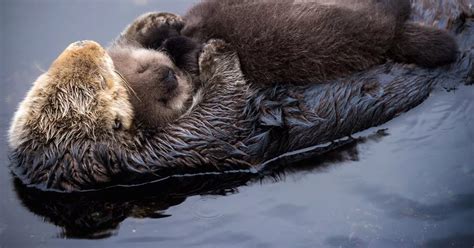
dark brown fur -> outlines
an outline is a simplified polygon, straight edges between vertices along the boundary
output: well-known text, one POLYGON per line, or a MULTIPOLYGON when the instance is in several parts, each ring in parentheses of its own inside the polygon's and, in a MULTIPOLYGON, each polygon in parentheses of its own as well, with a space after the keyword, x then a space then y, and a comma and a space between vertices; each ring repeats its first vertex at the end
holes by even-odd
MULTIPOLYGON (((328 5, 317 2, 296 3, 290 0, 267 1, 263 0, 207 0, 193 7, 185 17, 186 24, 179 16, 168 13, 153 13, 142 15, 127 28, 110 51, 117 47, 141 47, 150 49, 150 58, 155 53, 152 49, 164 51, 171 57, 179 70, 188 72, 192 75, 197 76, 197 54, 200 49, 199 44, 211 38, 221 38, 231 43, 234 50, 238 52, 244 74, 250 82, 263 84, 282 83, 315 83, 363 70, 382 62, 388 57, 400 62, 417 64, 432 67, 451 62, 456 58, 456 44, 445 32, 431 28, 426 28, 406 22, 410 13, 409 0, 385 0, 379 1, 339 0, 332 5, 328 5)), ((159 127, 183 114, 184 108, 178 110, 165 107, 167 103, 178 97, 184 97, 178 89, 170 93, 168 85, 160 74, 162 63, 157 62, 149 63, 147 74, 132 70, 134 65, 146 58, 131 58, 124 53, 116 57, 112 51, 111 55, 117 67, 137 93, 137 97, 131 99, 136 113, 136 120, 152 128, 159 127)), ((190 84, 200 85, 196 78, 192 77, 190 84)))
POLYGON ((415 63, 422 66, 434 67, 455 61, 457 49, 455 41, 445 32, 405 22, 409 16, 410 4, 408 0, 366 1, 364 5, 358 0, 359 7, 355 9, 339 5, 324 5, 317 2, 296 3, 289 0, 272 1, 258 0, 236 1, 208 0, 200 3, 190 10, 184 17, 186 24, 182 31, 183 35, 191 37, 202 42, 211 38, 223 39, 232 44, 234 49, 238 52, 244 74, 252 82, 267 84, 272 83, 314 83, 360 71, 381 63, 388 57, 404 63, 415 63))
POLYGON ((430 27, 423 27, 413 23, 406 23, 403 27, 402 32, 397 36, 395 41, 389 52, 390 57, 397 61, 405 63, 413 63, 427 67, 434 67, 450 63, 456 59, 457 53, 457 47, 456 43, 452 37, 448 36, 446 32, 442 30, 430 27))
MULTIPOLYGON (((67 53, 53 65, 47 73, 37 81, 15 116, 10 132, 12 170, 24 183, 47 189, 70 191, 101 188, 118 184, 134 184, 165 177, 171 174, 185 174, 207 171, 235 170, 253 168, 257 171, 267 168, 264 161, 295 150, 318 144, 326 143, 387 121, 415 106, 429 95, 432 84, 447 81, 465 82, 467 74, 472 73, 473 50, 466 51, 461 58, 449 71, 413 69, 412 67, 390 63, 352 77, 325 84, 298 86, 286 85, 258 88, 251 87, 243 78, 237 56, 213 43, 200 58, 201 75, 203 79, 203 98, 193 111, 163 128, 160 132, 150 134, 141 127, 134 128, 124 124, 120 129, 113 124, 116 114, 126 116, 122 122, 127 123, 130 118, 124 111, 128 97, 122 94, 117 97, 108 87, 125 89, 121 81, 115 77, 113 67, 104 67, 103 58, 108 55, 101 52, 89 57, 89 50, 67 53), (97 68, 105 68, 111 86, 100 87, 101 72, 97 68), (73 70, 58 70, 70 65, 79 65, 73 70), (83 112, 81 107, 87 107, 88 112, 83 112), (81 105, 90 101, 95 104, 81 105), (50 116, 44 113, 57 113, 50 116)), ((310 154, 324 153, 328 148, 321 146, 310 154)))
MULTIPOLYGON (((253 172, 269 168, 264 159, 275 158, 286 152, 293 152, 297 149, 319 144, 323 144, 385 122, 414 107, 430 94, 431 85, 448 83, 455 87, 458 83, 469 83, 473 74, 474 51, 471 43, 464 42, 463 52, 455 64, 445 69, 426 70, 400 64, 388 63, 359 74, 325 84, 313 84, 302 86, 283 85, 267 87, 247 84, 240 71, 237 56, 231 52, 211 51, 216 44, 204 49, 204 55, 200 58, 203 80, 203 98, 192 112, 167 126, 160 132, 149 134, 140 127, 133 128, 129 101, 123 82, 116 74, 108 56, 100 46, 92 42, 81 42, 74 44, 61 55, 46 73, 37 80, 15 114, 9 133, 11 170, 25 184, 51 190, 70 191, 101 188, 112 185, 140 183, 156 179, 162 179, 171 174, 186 174, 206 171, 237 170, 243 168, 253 168, 253 172)), ((474 26, 472 19, 460 25, 458 38, 467 41, 472 40, 474 26)), ((323 147, 320 153, 329 150, 321 145, 316 147, 323 147)), ((429 9, 424 13, 431 13, 437 9, 429 9)), ((452 20, 459 20, 457 15, 452 15, 452 20)), ((179 180, 189 180, 185 177, 179 180)))

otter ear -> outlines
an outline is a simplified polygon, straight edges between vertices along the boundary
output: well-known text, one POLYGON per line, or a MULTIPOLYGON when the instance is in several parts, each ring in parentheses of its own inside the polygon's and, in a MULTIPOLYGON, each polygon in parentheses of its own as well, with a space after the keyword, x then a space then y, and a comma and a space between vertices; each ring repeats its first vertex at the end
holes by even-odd
POLYGON ((176 36, 178 37, 173 37, 166 40, 164 42, 162 45, 161 50, 165 51, 171 58, 174 62, 178 68, 184 69, 190 71, 192 71, 197 64, 198 56, 201 49, 201 45, 189 38, 182 36, 176 36))

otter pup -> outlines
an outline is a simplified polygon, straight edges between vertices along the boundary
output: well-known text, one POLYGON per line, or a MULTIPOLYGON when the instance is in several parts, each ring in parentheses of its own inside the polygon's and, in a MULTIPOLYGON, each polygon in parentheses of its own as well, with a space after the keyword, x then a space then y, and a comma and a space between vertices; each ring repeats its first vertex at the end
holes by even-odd
MULTIPOLYGON (((134 30, 133 35, 129 27, 108 49, 108 53, 114 62, 115 68, 130 88, 130 98, 135 114, 135 124, 142 125, 152 130, 161 127, 180 116, 191 106, 193 93, 199 86, 197 61, 201 45, 188 38, 179 35, 175 31, 181 23, 178 16, 166 13, 161 13, 157 15, 144 15, 146 21, 152 21, 159 24, 159 30, 166 36, 166 40, 146 40, 147 36, 141 34, 146 34, 148 26, 144 26, 139 30, 134 30), (148 49, 150 42, 160 42, 160 49, 148 49)), ((136 22, 143 18, 139 17, 136 22)))
POLYGON ((413 63, 425 67, 434 67, 453 62, 457 54, 457 45, 453 38, 444 31, 418 25, 407 21, 411 8, 409 0, 345 0, 331 1, 336 4, 327 4, 328 0, 306 1, 284 0, 269 1, 265 0, 204 0, 190 9, 173 31, 164 31, 160 23, 153 23, 155 12, 138 20, 130 26, 147 30, 136 37, 148 47, 158 49, 171 33, 173 37, 179 34, 201 43, 213 38, 222 39, 231 44, 233 49, 238 53, 244 74, 250 82, 260 84, 290 83, 297 84, 318 83, 364 70, 377 64, 381 64, 388 58, 405 63, 413 63))
MULTIPOLYGON (((285 0, 270 2, 264 0, 226 1, 207 0, 196 5, 185 15, 184 20, 178 16, 168 13, 149 13, 137 18, 119 37, 116 47, 133 47, 148 48, 150 58, 158 50, 166 52, 179 69, 196 76, 199 45, 211 38, 218 38, 229 42, 233 50, 237 51, 245 77, 249 82, 259 84, 289 83, 298 84, 318 83, 346 75, 369 68, 390 58, 400 62, 413 63, 427 67, 437 66, 455 61, 457 48, 455 41, 444 31, 429 28, 406 22, 410 12, 410 0, 390 0, 361 2, 357 0, 348 0, 352 5, 340 5, 345 1, 340 1, 335 5, 329 5, 318 2, 300 2, 285 0)), ((111 52, 112 59, 117 62, 117 68, 129 82, 132 88, 137 88, 137 95, 141 100, 133 104, 136 110, 138 120, 152 127, 159 126, 180 116, 189 105, 180 104, 178 108, 163 107, 163 103, 189 100, 191 95, 174 91, 170 95, 166 81, 160 81, 163 77, 148 77, 130 69, 131 60, 141 60, 145 59, 123 53, 117 57, 111 52), (168 90, 152 90, 164 87, 168 90)), ((163 64, 155 62, 151 67, 159 71, 163 64)), ((188 84, 200 84, 195 80, 189 80, 188 84)))
POLYGON ((135 114, 135 119, 142 124, 151 128, 158 127, 175 119, 184 112, 189 101, 192 91, 192 80, 188 74, 176 66, 167 54, 158 51, 141 48, 125 47, 114 47, 113 49, 109 49, 108 52, 114 62, 116 69, 130 88, 130 98, 135 114))

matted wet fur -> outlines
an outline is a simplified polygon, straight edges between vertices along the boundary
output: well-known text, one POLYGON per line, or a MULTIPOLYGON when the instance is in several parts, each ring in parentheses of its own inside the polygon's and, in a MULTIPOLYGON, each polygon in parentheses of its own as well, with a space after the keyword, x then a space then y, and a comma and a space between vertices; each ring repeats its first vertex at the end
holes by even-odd
MULTIPOLYGON (((200 61, 203 79, 203 94, 201 99, 191 111, 163 128, 160 132, 150 133, 142 128, 130 125, 133 115, 126 87, 104 50, 95 42, 80 42, 72 45, 56 60, 46 73, 38 78, 17 111, 9 131, 11 170, 25 184, 47 190, 72 191, 103 188, 110 185, 143 183, 156 179, 162 179, 171 174, 247 169, 255 171, 269 169, 264 161, 298 149, 314 145, 320 145, 385 122, 414 107, 429 95, 432 85, 449 83, 453 87, 460 83, 472 84, 474 53, 472 43, 463 42, 461 55, 456 62, 447 68, 427 70, 403 64, 389 63, 375 67, 368 71, 324 84, 299 86, 285 85, 266 87, 259 85, 251 86, 243 80, 236 54, 215 42, 205 49, 200 61)), ((462 19, 453 14, 450 18, 460 22, 452 28, 458 31, 457 38, 464 41, 472 40, 474 24, 473 19, 462 19)))
POLYGON ((152 18, 147 22, 143 16, 134 26, 140 28, 147 27, 147 35, 140 34, 137 40, 144 41, 149 48, 158 48, 170 33, 172 38, 179 33, 201 43, 213 38, 222 39, 230 43, 239 56, 244 74, 250 82, 262 84, 287 83, 303 84, 320 82, 363 70, 383 62, 388 58, 405 63, 413 63, 426 67, 434 67, 453 62, 457 54, 457 45, 453 38, 444 31, 434 29, 407 22, 410 12, 410 0, 315 0, 311 1, 279 0, 205 0, 193 7, 183 18, 182 23, 173 26, 175 30, 154 24, 152 18))
POLYGON ((236 54, 225 50, 219 53, 219 43, 208 45, 200 57, 201 79, 206 83, 202 99, 192 112, 167 125, 161 132, 150 132, 139 126, 130 125, 133 118, 128 94, 118 94, 114 92, 126 92, 126 86, 111 63, 111 59, 97 43, 89 41, 73 43, 60 56, 46 73, 39 77, 16 113, 9 132, 9 142, 12 149, 13 170, 24 182, 45 188, 68 191, 101 187, 114 184, 146 181, 158 176, 181 171, 250 168, 251 166, 246 154, 237 148, 241 140, 250 135, 252 122, 244 116, 248 97, 253 94, 241 75, 236 54), (64 87, 56 86, 64 83, 64 87), (126 104, 117 108, 118 104, 126 104), (102 72, 99 68, 107 70, 102 72))
MULTIPOLYGON (((102 59, 91 60, 90 66, 81 68, 84 77, 77 81, 70 71, 60 77, 73 88, 55 87, 58 73, 64 72, 87 52, 82 52, 80 46, 72 45, 73 51, 77 56, 55 62, 53 67, 36 81, 32 89, 16 114, 9 132, 12 164, 12 170, 24 183, 49 190, 72 191, 103 188, 111 185, 141 183, 175 174, 260 168, 262 162, 287 152, 330 141, 387 121, 421 102, 429 95, 432 84, 446 80, 463 82, 472 70, 474 54, 471 48, 448 72, 415 70, 411 67, 392 64, 377 67, 366 73, 328 84, 298 86, 283 85, 266 88, 254 88, 246 83, 240 70, 237 55, 218 43, 211 43, 201 57, 200 61, 204 86, 203 97, 191 112, 166 125, 160 132, 150 133, 142 128, 127 125, 132 118, 123 107, 115 108, 118 102, 126 103, 129 96, 116 94, 107 87, 111 87, 126 90, 122 80, 118 76, 102 88, 93 86, 107 81, 113 77, 103 78, 96 69, 103 68, 102 59), (87 109, 74 108, 76 103, 87 103, 94 98, 95 104, 87 104, 87 109), (116 119, 119 115, 126 119, 116 119), (53 70, 60 67, 66 70, 53 70)), ((109 75, 114 75, 114 68, 108 68, 109 75)), ((68 52, 60 57, 69 57, 68 52)), ((326 152, 324 146, 320 152, 326 152)))

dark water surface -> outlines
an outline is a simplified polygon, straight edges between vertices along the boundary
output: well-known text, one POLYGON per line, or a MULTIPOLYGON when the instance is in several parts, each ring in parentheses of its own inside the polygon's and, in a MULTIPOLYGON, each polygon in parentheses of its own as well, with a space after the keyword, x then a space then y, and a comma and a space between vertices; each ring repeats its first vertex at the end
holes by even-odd
POLYGON ((244 177, 228 179, 225 185, 213 178, 179 179, 167 183, 152 185, 145 188, 103 192, 89 195, 43 194, 26 189, 14 183, 8 169, 8 154, 6 134, 13 112, 35 79, 70 42, 89 38, 105 45, 139 14, 149 11, 164 11, 183 13, 193 1, 150 1, 146 0, 124 1, 40 1, 9 0, 0 2, 1 33, 0 42, 1 115, 0 184, 0 247, 277 247, 474 247, 474 86, 462 86, 450 91, 439 88, 421 105, 380 127, 365 131, 360 135, 370 137, 324 157, 316 158, 277 176, 249 181, 244 177), (376 136, 372 133, 385 129, 376 136), (197 179, 197 184, 187 183, 197 179))

